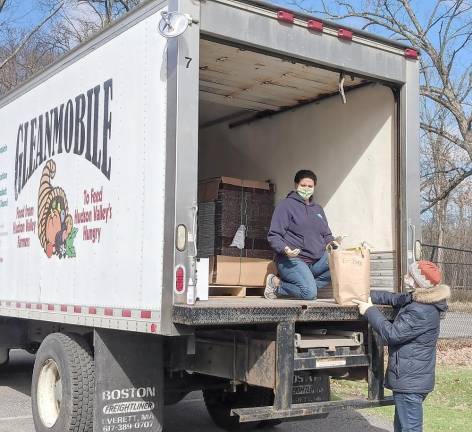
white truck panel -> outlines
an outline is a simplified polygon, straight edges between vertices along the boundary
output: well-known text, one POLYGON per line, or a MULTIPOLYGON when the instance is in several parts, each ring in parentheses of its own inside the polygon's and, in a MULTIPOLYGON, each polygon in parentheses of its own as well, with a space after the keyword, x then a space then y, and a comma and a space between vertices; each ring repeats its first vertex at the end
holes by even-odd
POLYGON ((325 209, 331 228, 336 235, 347 234, 346 245, 356 245, 366 240, 378 251, 395 251, 396 177, 397 156, 396 152, 395 109, 394 100, 391 90, 382 86, 369 86, 347 93, 347 104, 343 104, 341 98, 332 98, 269 118, 231 129, 224 124, 204 129, 200 136, 200 156, 199 177, 203 178, 223 175, 249 179, 264 180, 270 179, 276 186, 277 200, 283 199, 293 187, 293 175, 300 169, 311 169, 318 175, 318 184, 315 193, 316 198, 325 209))
POLYGON ((69 304, 160 310, 162 286, 163 225, 166 143, 166 40, 156 32, 161 13, 155 13, 100 46, 92 46, 89 52, 17 99, 0 109, 0 165, 2 200, 0 211, 0 299, 44 303, 69 304), (59 131, 54 125, 54 107, 59 115, 63 108, 62 131, 62 147, 56 140, 53 153, 48 146, 54 144, 54 131, 49 141, 48 128, 59 131), (55 176, 49 175, 46 166, 56 168, 55 176), (100 85, 98 98, 92 89, 100 85), (94 156, 94 138, 96 133, 96 150, 94 156), (100 214, 95 212, 101 205, 103 210, 100 214), (40 192, 40 182, 43 174, 43 187, 40 192), (97 123, 93 119, 98 108, 97 123))

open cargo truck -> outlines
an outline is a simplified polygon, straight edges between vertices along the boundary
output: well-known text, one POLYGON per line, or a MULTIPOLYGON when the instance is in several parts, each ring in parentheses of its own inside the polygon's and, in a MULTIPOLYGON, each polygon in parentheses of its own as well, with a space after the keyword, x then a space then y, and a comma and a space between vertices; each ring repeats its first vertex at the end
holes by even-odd
MULTIPOLYGON (((279 200, 291 189, 293 172, 307 166, 318 174, 317 198, 324 207, 335 234, 349 233, 352 244, 367 240, 374 248, 372 286, 401 291, 401 275, 414 257, 419 230, 418 109, 418 52, 399 43, 262 3, 231 0, 147 2, 0 100, 0 334, 1 362, 7 362, 10 348, 23 348, 37 353, 32 384, 33 417, 37 431, 75 431, 162 430, 162 405, 177 402, 190 391, 202 388, 211 417, 227 429, 242 424, 327 415, 331 410, 378 406, 392 402, 383 396, 383 345, 353 307, 341 307, 329 301, 266 300, 260 297, 193 300, 196 272, 197 180, 221 175, 274 182, 279 200), (367 378, 370 389, 365 399, 329 401, 329 377, 367 378), (161 15, 168 10, 179 15, 161 15)), ((385 307, 383 311, 393 319, 393 311, 385 307)))

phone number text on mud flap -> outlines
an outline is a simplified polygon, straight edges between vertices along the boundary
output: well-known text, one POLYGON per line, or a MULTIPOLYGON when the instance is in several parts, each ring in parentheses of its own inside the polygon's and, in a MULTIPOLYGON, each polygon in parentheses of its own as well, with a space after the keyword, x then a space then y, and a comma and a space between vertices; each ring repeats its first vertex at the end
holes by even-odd
POLYGON ((145 428, 150 428, 154 425, 152 421, 145 421, 143 422, 139 422, 132 424, 131 423, 123 424, 107 425, 103 426, 102 431, 105 432, 116 432, 145 428))

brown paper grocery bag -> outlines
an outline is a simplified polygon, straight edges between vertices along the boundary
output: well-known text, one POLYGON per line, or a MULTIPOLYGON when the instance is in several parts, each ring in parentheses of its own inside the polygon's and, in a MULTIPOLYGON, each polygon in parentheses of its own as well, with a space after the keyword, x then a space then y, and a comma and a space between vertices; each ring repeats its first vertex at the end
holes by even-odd
POLYGON ((368 302, 370 290, 370 253, 368 249, 359 247, 354 249, 346 250, 329 250, 329 265, 331 276, 334 297, 337 303, 341 305, 354 305, 352 299, 357 299, 368 302))

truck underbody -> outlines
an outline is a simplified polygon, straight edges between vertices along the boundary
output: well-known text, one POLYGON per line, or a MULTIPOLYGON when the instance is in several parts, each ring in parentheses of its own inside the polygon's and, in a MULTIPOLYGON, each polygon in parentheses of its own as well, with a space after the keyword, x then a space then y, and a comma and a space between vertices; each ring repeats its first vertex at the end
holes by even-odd
MULTIPOLYGON (((383 342, 364 320, 360 319, 356 308, 339 306, 329 301, 308 302, 292 300, 248 302, 228 299, 224 301, 208 301, 196 306, 178 305, 174 307, 173 315, 182 337, 165 337, 75 326, 9 318, 3 321, 1 327, 8 330, 10 338, 1 342, 10 348, 22 348, 39 355, 50 343, 50 339, 61 335, 83 346, 88 346, 90 359, 94 362, 94 375, 98 380, 93 397, 95 428, 114 417, 122 419, 125 411, 114 411, 110 401, 122 403, 127 393, 155 389, 139 398, 150 403, 154 427, 162 422, 162 404, 175 404, 191 391, 202 390, 210 415, 219 426, 231 430, 246 422, 254 427, 262 422, 279 421, 325 416, 335 410, 358 409, 392 404, 392 399, 383 397, 384 353, 383 342), (345 400, 331 400, 330 383, 331 379, 368 380, 368 392, 364 398, 345 400)), ((394 319, 394 310, 383 306, 383 311, 389 319, 394 319)), ((62 380, 67 378, 62 370, 62 380)))

